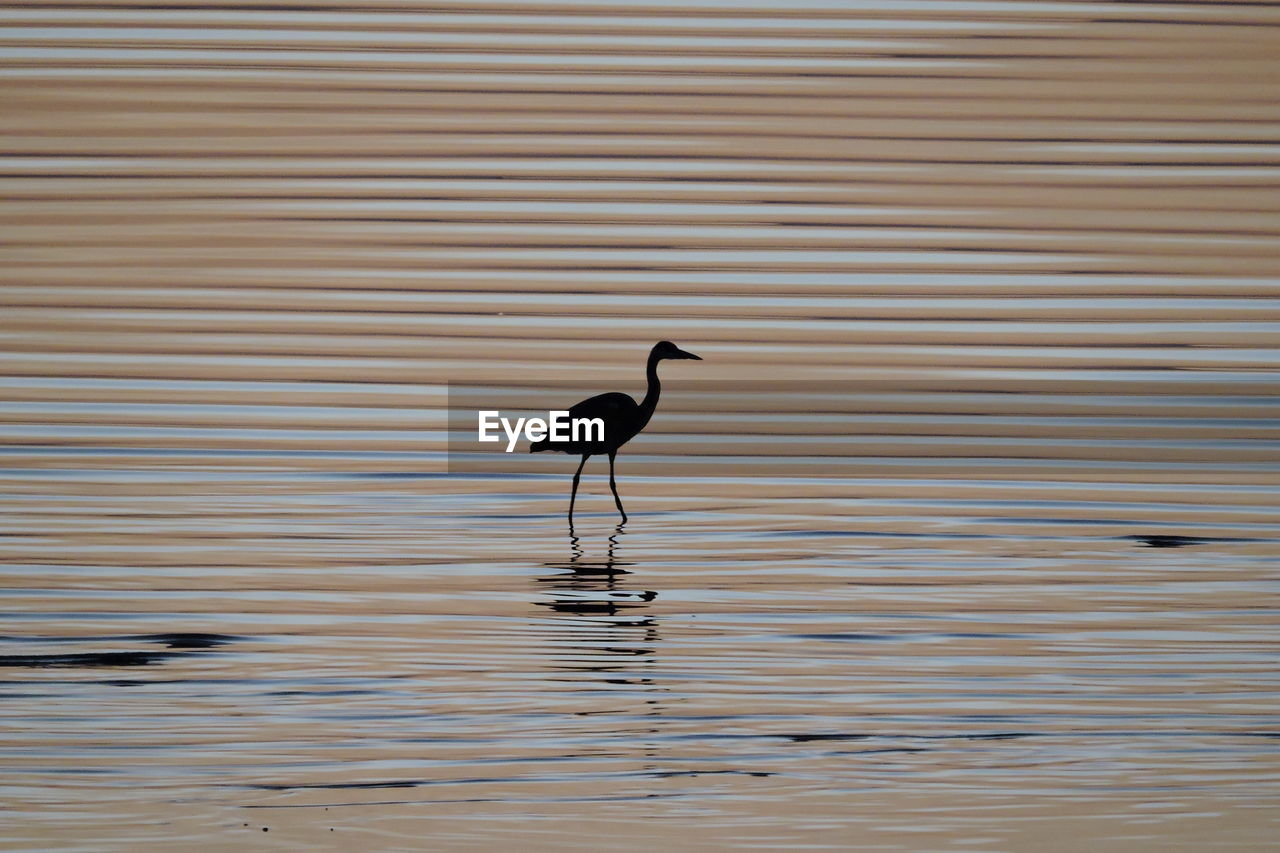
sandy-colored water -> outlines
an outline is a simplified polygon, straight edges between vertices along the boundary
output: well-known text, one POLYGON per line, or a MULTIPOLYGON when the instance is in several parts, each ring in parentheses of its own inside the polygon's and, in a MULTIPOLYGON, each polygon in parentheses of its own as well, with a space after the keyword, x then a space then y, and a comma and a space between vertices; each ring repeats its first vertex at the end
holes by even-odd
POLYGON ((0 848, 7 850, 585 850, 1183 851, 1276 849, 1280 748, 1276 567, 1280 552, 1280 103, 1280 7, 1261 3, 801 2, 616 3, 41 3, 0 8, 0 502, 0 848), (599 460, 590 466, 572 538, 563 519, 573 459, 543 455, 448 456, 446 406, 481 388, 562 404, 601 390, 643 391, 642 358, 663 337, 706 359, 664 364, 665 396, 655 421, 618 459, 630 523, 619 530, 599 460))

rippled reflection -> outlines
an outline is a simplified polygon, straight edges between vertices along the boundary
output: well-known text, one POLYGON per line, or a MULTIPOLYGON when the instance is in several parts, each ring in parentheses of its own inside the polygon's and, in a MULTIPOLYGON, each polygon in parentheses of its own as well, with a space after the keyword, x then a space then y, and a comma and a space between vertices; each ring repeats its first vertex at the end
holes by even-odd
POLYGON ((569 539, 570 558, 566 561, 544 564, 559 571, 536 579, 551 600, 537 600, 537 605, 548 609, 558 616, 558 642, 571 653, 559 660, 565 668, 597 672, 632 672, 631 662, 651 656, 659 636, 657 619, 647 610, 659 594, 655 591, 633 587, 633 574, 625 567, 631 565, 616 556, 625 525, 618 524, 607 539, 604 560, 588 560, 581 537, 571 533, 569 539))
POLYGON ((581 705, 573 715, 592 719, 605 715, 600 724, 607 726, 610 755, 642 762, 636 772, 648 775, 661 775, 661 748, 658 737, 666 707, 665 688, 654 675, 661 636, 659 622, 649 609, 659 593, 635 586, 635 575, 625 567, 634 564, 618 559, 619 541, 624 534, 625 522, 618 524, 606 540, 603 560, 588 560, 582 538, 571 533, 569 539, 570 558, 565 562, 545 564, 558 572, 536 578, 549 600, 542 598, 534 602, 555 614, 550 624, 550 668, 553 681, 566 681, 581 705))

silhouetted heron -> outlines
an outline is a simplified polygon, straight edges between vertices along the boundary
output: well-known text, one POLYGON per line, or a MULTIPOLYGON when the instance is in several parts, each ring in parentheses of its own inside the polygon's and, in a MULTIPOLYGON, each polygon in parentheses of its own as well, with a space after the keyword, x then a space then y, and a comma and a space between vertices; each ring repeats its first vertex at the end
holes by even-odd
POLYGON ((702 359, 698 356, 681 349, 669 341, 661 341, 652 348, 648 358, 646 370, 648 386, 646 395, 638 405, 630 395, 618 392, 603 393, 578 403, 568 409, 570 419, 600 419, 604 426, 603 440, 571 440, 553 441, 549 438, 531 443, 530 452, 549 450, 582 455, 582 459, 573 478, 568 522, 572 528, 574 506, 581 473, 588 457, 607 452, 610 464, 610 485, 617 508, 625 522, 627 517, 616 488, 614 465, 617 450, 642 430, 648 423, 656 408, 660 392, 660 385, 657 373, 658 362, 665 359, 702 359))

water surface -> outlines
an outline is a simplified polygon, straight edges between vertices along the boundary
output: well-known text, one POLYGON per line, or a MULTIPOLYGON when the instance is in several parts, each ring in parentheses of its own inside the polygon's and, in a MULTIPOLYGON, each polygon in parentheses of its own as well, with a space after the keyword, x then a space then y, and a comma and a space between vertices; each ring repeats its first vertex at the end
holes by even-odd
POLYGON ((690 4, 318 2, 202 9, 122 3, 15 3, 0 11, 2 269, 0 340, 0 720, 0 847, 16 850, 451 850, 455 849, 1262 850, 1275 845, 1280 738, 1275 592, 1280 500, 1277 8, 1259 3, 808 2, 788 5, 704 0, 690 4), (449 459, 446 406, 465 387, 564 404, 600 390, 643 391, 643 354, 667 337, 706 359, 664 365, 665 398, 651 426, 618 460, 630 523, 619 529, 600 461, 589 466, 573 536, 563 519, 573 459, 548 455, 449 459))

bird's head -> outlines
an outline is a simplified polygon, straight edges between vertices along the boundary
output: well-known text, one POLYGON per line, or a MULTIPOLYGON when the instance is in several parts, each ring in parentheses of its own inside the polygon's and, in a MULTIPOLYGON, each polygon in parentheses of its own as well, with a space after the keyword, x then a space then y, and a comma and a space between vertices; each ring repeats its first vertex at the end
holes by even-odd
POLYGON ((651 358, 656 361, 666 359, 684 359, 701 360, 701 357, 681 349, 669 341, 661 341, 654 346, 651 352, 651 358))

